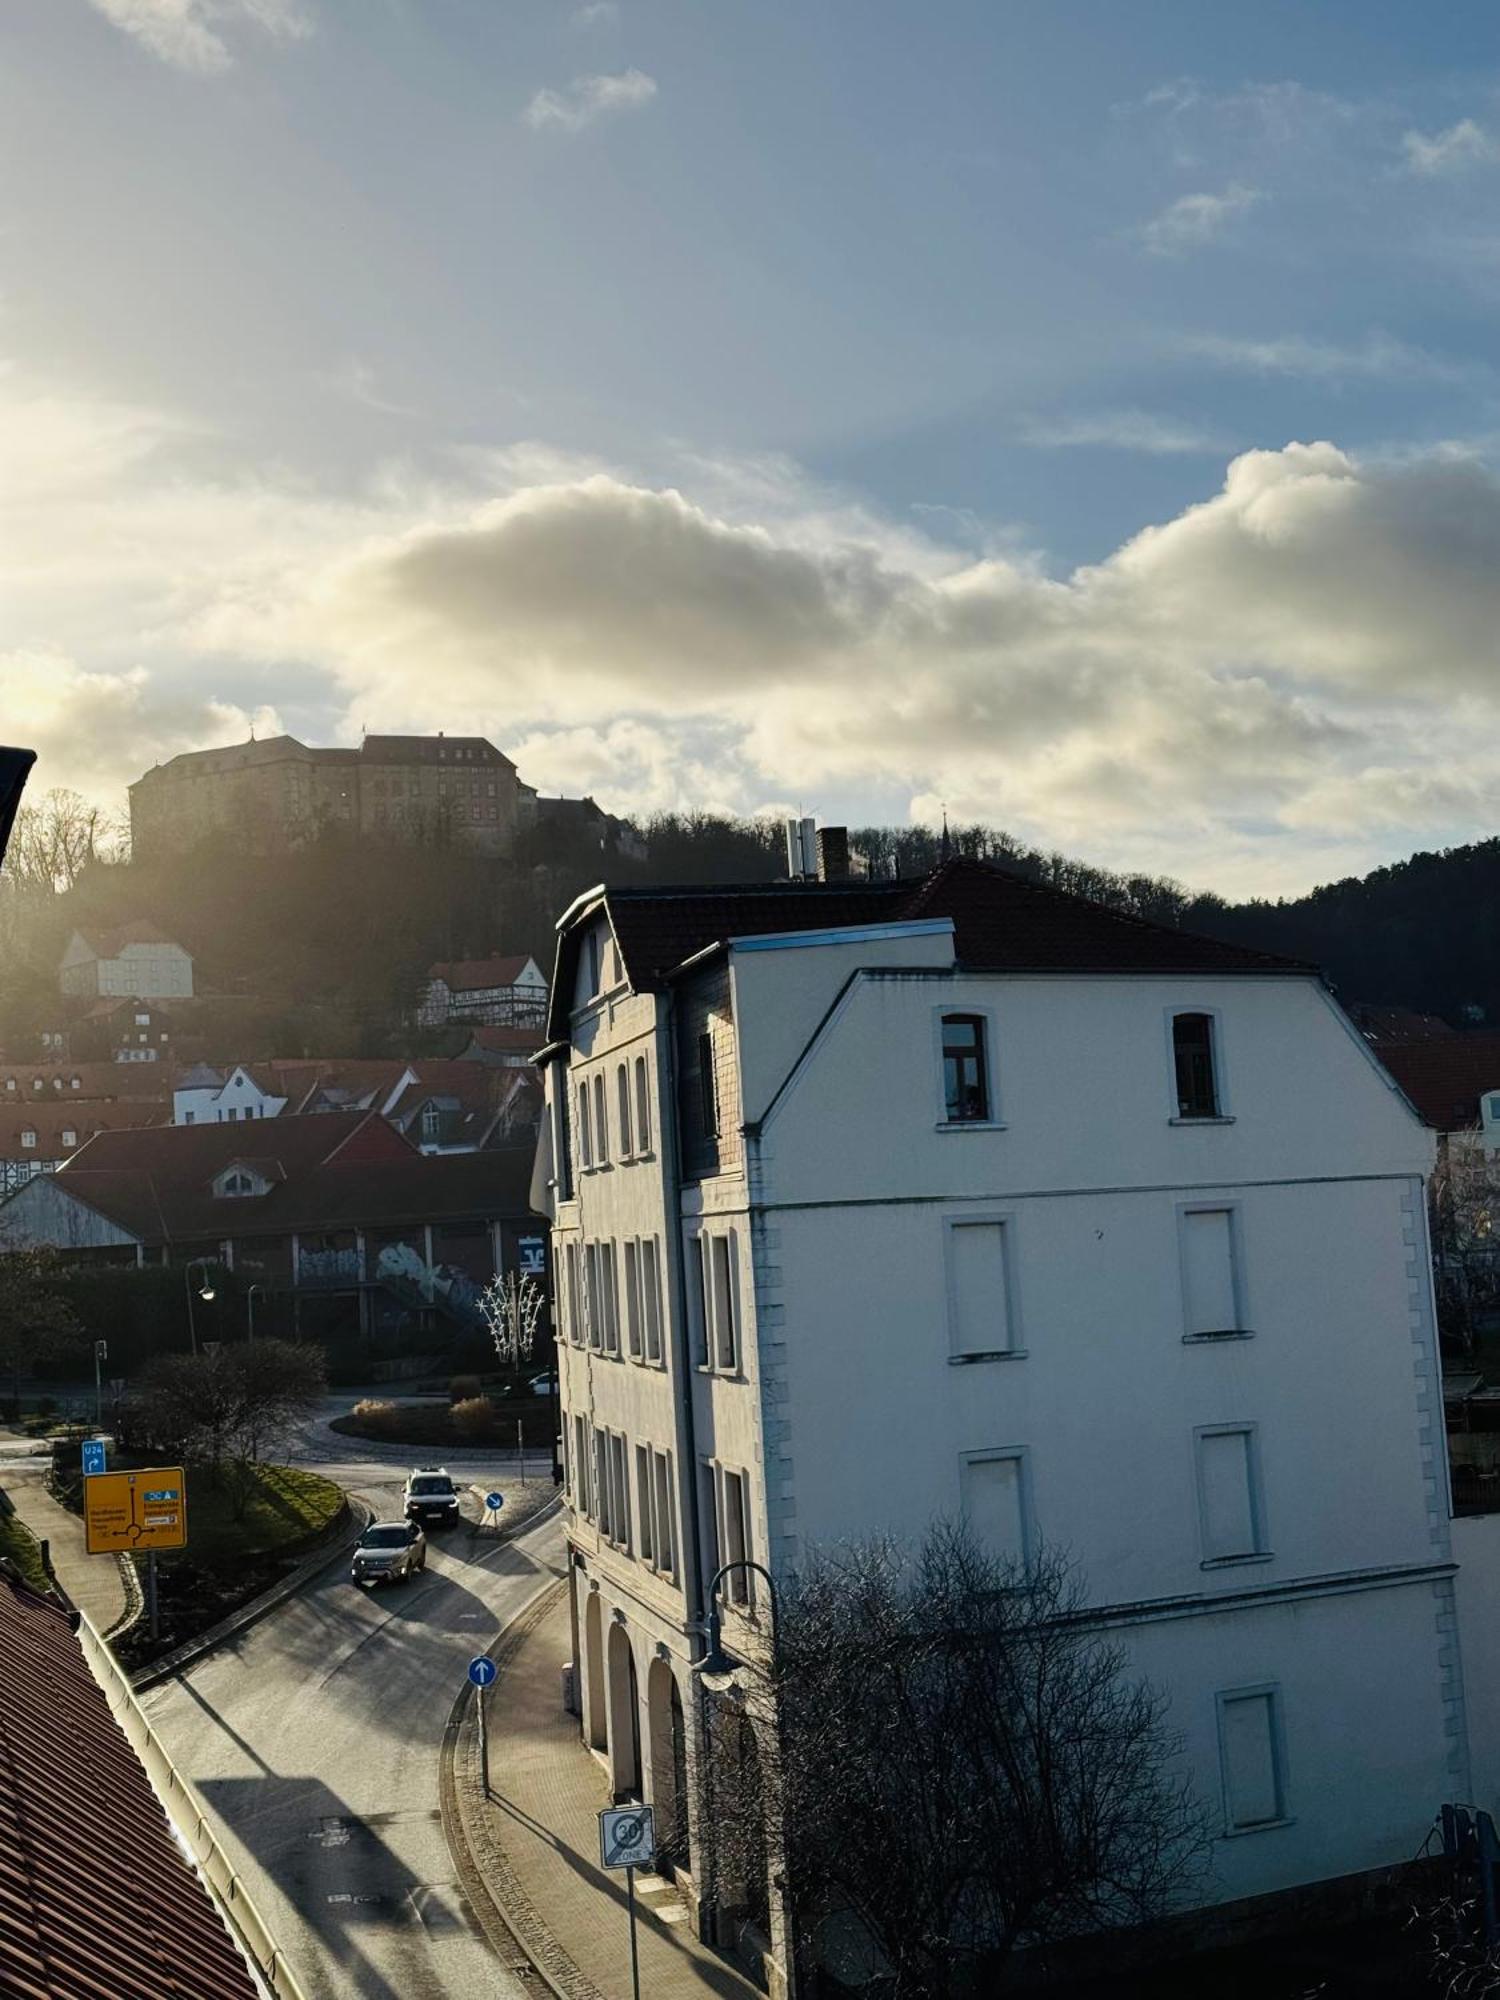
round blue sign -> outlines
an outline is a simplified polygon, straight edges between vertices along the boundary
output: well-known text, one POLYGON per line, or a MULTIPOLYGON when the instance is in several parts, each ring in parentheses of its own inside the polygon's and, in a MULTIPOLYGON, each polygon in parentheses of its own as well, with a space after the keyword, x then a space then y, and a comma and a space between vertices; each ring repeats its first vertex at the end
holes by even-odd
POLYGON ((476 1687, 483 1688, 491 1684, 497 1677, 497 1669, 494 1661, 482 1654, 472 1659, 468 1667, 468 1678, 476 1687))
POLYGON ((488 1511, 497 1512, 504 1506, 504 1495, 496 1491, 492 1491, 486 1495, 485 1504, 488 1511))

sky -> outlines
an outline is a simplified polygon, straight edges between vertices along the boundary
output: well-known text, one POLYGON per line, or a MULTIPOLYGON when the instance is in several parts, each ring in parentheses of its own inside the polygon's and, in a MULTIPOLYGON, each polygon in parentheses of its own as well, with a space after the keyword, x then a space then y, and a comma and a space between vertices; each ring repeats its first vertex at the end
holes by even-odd
POLYGON ((362 729, 485 733, 545 792, 591 793, 610 809, 805 810, 828 822, 986 820, 1036 844, 1234 895, 1289 895, 1412 852, 1500 833, 1500 21, 1489 1, 1319 0, 1204 7, 1200 0, 130 0, 126 0, 4 0, 0 36, 0 735, 40 750, 36 789, 68 784, 113 807, 140 771, 183 750, 286 730, 311 743, 357 743, 362 729))

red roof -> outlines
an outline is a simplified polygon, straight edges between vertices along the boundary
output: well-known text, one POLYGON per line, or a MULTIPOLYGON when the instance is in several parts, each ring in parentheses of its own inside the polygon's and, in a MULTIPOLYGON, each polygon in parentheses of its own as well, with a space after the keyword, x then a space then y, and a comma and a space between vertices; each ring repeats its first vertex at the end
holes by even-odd
POLYGON ((117 1063, 110 1061, 0 1062, 0 1105, 27 1102, 61 1104, 85 1099, 110 1100, 125 1096, 169 1099, 175 1085, 176 1065, 170 1062, 138 1063, 117 1063))
POLYGON ((429 968, 429 980, 444 982, 452 992, 464 992, 494 988, 505 988, 514 985, 531 962, 527 954, 463 961, 437 962, 429 968))
POLYGON ((1479 1096, 1500 1090, 1500 1034, 1491 1032, 1457 1033, 1424 1042, 1374 1041, 1373 1049, 1429 1126, 1448 1133, 1479 1124, 1479 1096))
POLYGON ((145 1771, 118 1725, 82 1653, 68 1612, 0 1571, 0 1991, 10 2000, 218 2000, 255 2000, 257 1988, 214 1905, 180 1848, 145 1771))
POLYGON ((59 1159, 81 1147, 101 1132, 169 1123, 171 1115, 170 1100, 154 1103, 137 1100, 112 1105, 95 1100, 84 1100, 72 1106, 42 1101, 33 1106, 0 1102, 0 1160, 59 1159), (34 1142, 29 1146, 22 1144, 23 1133, 34 1133, 34 1142))
POLYGON ((136 919, 109 929, 80 929, 78 934, 100 960, 116 959, 127 946, 141 944, 171 944, 181 949, 177 942, 148 920, 136 919))
POLYGON ((529 1056, 535 1053, 540 1037, 538 1029, 501 1025, 476 1025, 470 1031, 469 1048, 478 1048, 498 1053, 517 1053, 529 1056))
MULTIPOLYGON (((957 960, 966 969, 1000 972, 1308 973, 1306 964, 1154 923, 1053 888, 990 863, 955 856, 921 881, 809 883, 787 881, 742 887, 606 890, 603 899, 628 978, 636 991, 661 987, 686 962, 736 937, 948 918, 953 922, 957 960)), ((561 931, 549 1034, 564 1036, 582 915, 561 931)))

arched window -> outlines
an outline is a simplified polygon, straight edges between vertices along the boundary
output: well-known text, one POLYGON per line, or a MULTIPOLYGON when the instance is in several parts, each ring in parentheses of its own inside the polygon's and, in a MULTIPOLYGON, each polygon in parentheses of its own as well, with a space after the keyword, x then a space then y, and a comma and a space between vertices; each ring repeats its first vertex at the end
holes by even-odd
POLYGON ((617 1066, 618 1136, 619 1151, 622 1159, 628 1159, 632 1152, 632 1128, 630 1091, 628 1067, 624 1062, 617 1066))
POLYGON ((645 1055, 638 1055, 635 1059, 635 1138, 638 1151, 643 1154, 651 1150, 651 1119, 648 1064, 645 1055))
POLYGON ((942 1047, 946 1120, 950 1123, 983 1122, 990 1118, 990 1090, 985 1039, 985 1019, 981 1015, 947 1014, 942 1017, 942 1047))
POLYGON ((1216 1074, 1213 1016, 1205 1013, 1191 1012, 1174 1015, 1172 1025, 1177 1115, 1184 1119, 1218 1117, 1220 1100, 1216 1074))

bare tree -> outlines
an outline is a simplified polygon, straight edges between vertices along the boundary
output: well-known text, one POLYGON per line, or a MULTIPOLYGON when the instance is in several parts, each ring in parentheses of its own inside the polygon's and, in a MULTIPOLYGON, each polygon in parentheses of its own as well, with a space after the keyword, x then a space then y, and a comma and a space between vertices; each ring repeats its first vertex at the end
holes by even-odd
POLYGON ((322 1350, 298 1343, 267 1339, 194 1355, 158 1355, 144 1371, 131 1414, 132 1439, 186 1462, 206 1467, 216 1479, 227 1476, 239 1505, 244 1505, 254 1484, 253 1469, 266 1451, 312 1413, 327 1384, 322 1350))
POLYGON ((119 821, 72 790, 56 787, 18 812, 6 859, 7 872, 18 888, 49 894, 65 894, 94 860, 117 857, 121 844, 119 821))
POLYGON ((1500 1159, 1475 1139, 1453 1134, 1445 1144, 1430 1183, 1429 1193, 1435 1289, 1440 1334, 1467 1355, 1473 1355, 1484 1321, 1500 1313, 1500 1159))
POLYGON ((0 1371, 11 1375, 13 1395, 19 1400, 21 1377, 77 1351, 85 1332, 62 1288, 67 1269, 56 1252, 45 1247, 7 1249, 0 1257, 0 1371))
POLYGON ((775 1625, 775 1666, 764 1676, 749 1673, 739 1714, 714 1716, 708 1754, 711 1822, 719 1839, 720 1897, 754 1908, 769 1856, 783 1872, 805 1960, 852 1969, 888 2000, 920 2000, 998 1987, 1016 1950, 1145 1922, 1165 1912, 1198 1878, 1207 1855, 1207 1821, 1174 1763, 1181 1746, 1165 1725, 1166 1698, 1127 1673, 1125 1652, 1089 1623, 1081 1585, 1066 1560, 1051 1554, 1024 1568, 984 1554, 961 1528, 939 1524, 915 1553, 895 1542, 868 1544, 815 1558, 784 1593, 775 1625))

